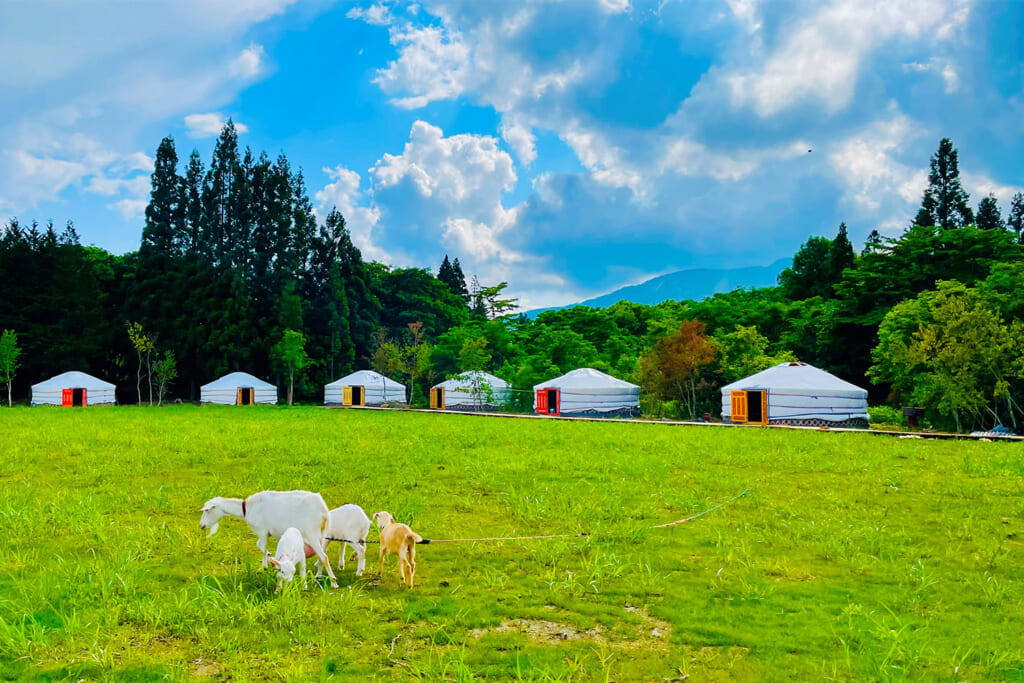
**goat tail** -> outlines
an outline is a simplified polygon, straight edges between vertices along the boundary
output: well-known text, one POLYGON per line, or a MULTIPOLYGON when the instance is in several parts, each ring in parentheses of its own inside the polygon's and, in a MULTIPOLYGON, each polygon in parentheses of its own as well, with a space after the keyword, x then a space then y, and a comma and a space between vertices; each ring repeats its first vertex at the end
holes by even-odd
POLYGON ((408 549, 414 552, 414 546, 422 541, 422 537, 414 532, 406 535, 404 542, 408 549))

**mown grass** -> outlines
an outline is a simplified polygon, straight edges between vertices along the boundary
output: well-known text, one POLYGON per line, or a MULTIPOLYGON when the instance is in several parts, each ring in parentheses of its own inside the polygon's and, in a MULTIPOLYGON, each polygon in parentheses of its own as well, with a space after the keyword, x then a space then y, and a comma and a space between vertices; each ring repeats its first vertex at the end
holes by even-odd
POLYGON ((203 408, 18 409, 0 411, 0 678, 147 680, 583 680, 1024 680, 1024 449, 1018 444, 902 440, 872 435, 511 419, 307 408, 203 408), (275 595, 271 571, 261 569, 255 542, 242 523, 227 519, 210 540, 198 529, 199 505, 211 497, 293 487, 321 491, 331 507, 347 502, 390 511, 427 537, 446 538, 588 531, 609 533, 582 539, 420 546, 415 590, 401 587, 393 557, 380 581, 372 545, 367 576, 356 580, 351 562, 336 591, 315 585, 275 595), (748 488, 750 495, 689 525, 652 532, 650 525, 691 515, 748 488))

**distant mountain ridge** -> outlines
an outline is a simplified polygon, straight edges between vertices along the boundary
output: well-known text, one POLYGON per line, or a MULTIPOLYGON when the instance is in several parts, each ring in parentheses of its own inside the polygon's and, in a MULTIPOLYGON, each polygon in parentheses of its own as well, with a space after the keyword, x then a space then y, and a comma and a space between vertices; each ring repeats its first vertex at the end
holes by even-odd
POLYGON ((543 312, 581 306, 600 308, 607 307, 622 300, 640 304, 653 305, 670 300, 700 300, 718 293, 733 291, 738 288, 767 287, 776 285, 779 273, 791 264, 791 258, 782 258, 767 266, 756 266, 728 269, 685 269, 653 278, 639 284, 624 287, 594 298, 565 306, 531 310, 526 312, 531 319, 543 312))

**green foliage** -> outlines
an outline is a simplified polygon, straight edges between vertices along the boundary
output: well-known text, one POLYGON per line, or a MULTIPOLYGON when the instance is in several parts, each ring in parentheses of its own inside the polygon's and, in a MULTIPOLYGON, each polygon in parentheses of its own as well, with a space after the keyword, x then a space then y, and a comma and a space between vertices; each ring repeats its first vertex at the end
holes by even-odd
POLYGON ((980 230, 1002 230, 1006 228, 1003 222, 996 197, 990 193, 987 197, 983 198, 979 204, 976 220, 976 227, 980 230))
POLYGON ((11 387, 19 366, 20 347, 18 346, 17 335, 14 330, 4 330, 0 336, 0 383, 7 383, 9 408, 12 404, 12 398, 11 387))
POLYGON ((1018 321, 1008 326, 995 311, 985 303, 980 292, 953 281, 939 283, 936 291, 923 293, 916 298, 898 304, 884 319, 879 329, 879 343, 871 355, 875 363, 869 372, 873 381, 890 383, 898 400, 929 407, 961 430, 965 420, 977 427, 987 428, 1004 419, 1016 426, 1018 417, 1024 417, 1011 392, 1011 382, 1024 381, 1024 324, 1018 321))
POLYGON ((783 362, 794 361, 798 359, 793 353, 786 351, 776 355, 767 354, 770 342, 766 337, 760 334, 755 326, 746 326, 738 325, 734 332, 715 337, 715 346, 717 350, 719 370, 722 383, 727 384, 756 373, 783 362))
POLYGON ((716 349, 714 342, 705 335, 705 325, 699 321, 684 321, 677 332, 659 339, 650 351, 640 359, 641 388, 663 401, 679 400, 690 419, 696 418, 698 401, 697 394, 699 386, 708 383, 708 367, 715 361, 716 349))
POLYGON ((163 357, 157 361, 154 368, 154 372, 157 382, 158 405, 162 405, 167 389, 178 376, 178 371, 176 361, 172 351, 166 351, 163 357))
POLYGON ((874 429, 892 427, 907 428, 907 420, 902 411, 891 406, 882 405, 880 406, 869 406, 868 409, 870 425, 874 429))
POLYGON ((294 382, 297 373, 301 373, 309 364, 310 360, 305 350, 306 339, 303 333, 297 330, 287 329, 283 333, 280 339, 271 350, 271 355, 288 374, 288 405, 292 405, 294 382))

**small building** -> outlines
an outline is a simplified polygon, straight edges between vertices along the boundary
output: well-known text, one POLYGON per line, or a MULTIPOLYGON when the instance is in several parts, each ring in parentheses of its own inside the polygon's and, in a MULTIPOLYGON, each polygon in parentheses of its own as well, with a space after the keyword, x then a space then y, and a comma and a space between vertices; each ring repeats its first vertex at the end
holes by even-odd
POLYGON ((511 391, 508 382, 483 371, 467 371, 434 386, 430 391, 430 408, 442 410, 485 411, 494 410, 510 401, 511 391))
POLYGON ((784 424, 805 426, 868 427, 867 391, 822 370, 801 362, 785 362, 722 387, 722 421, 743 424, 784 424))
POLYGON ((639 386, 613 377, 607 374, 591 368, 582 368, 534 386, 534 413, 549 415, 625 415, 632 416, 639 415, 639 386))
POLYGON ((374 371, 362 369, 325 385, 324 401, 325 405, 368 406, 374 406, 389 403, 407 403, 406 387, 402 384, 374 371))
POLYGON ((31 386, 31 406, 42 405, 77 406, 115 404, 115 385, 82 372, 70 371, 31 386))
POLYGON ((201 402, 228 405, 276 404, 278 399, 277 387, 244 372, 233 372, 201 387, 201 402))

